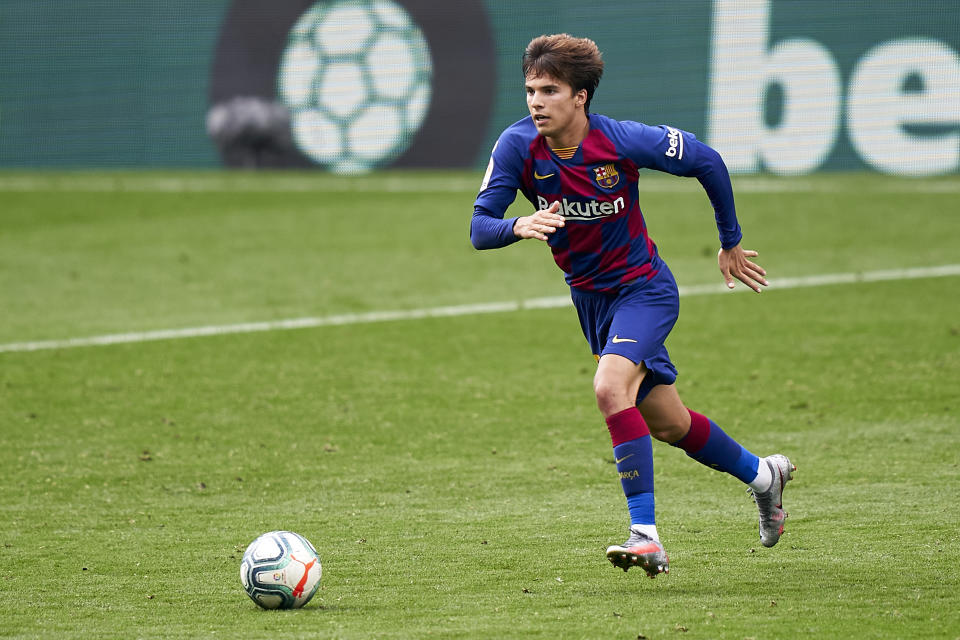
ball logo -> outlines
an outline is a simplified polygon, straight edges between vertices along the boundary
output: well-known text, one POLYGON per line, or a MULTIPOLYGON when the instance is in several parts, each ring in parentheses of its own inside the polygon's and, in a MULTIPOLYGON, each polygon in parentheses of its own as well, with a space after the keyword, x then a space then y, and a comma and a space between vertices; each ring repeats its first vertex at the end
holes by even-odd
POLYGON ((337 173, 357 173, 390 162, 409 146, 413 136, 422 124, 431 100, 432 63, 429 48, 422 32, 404 9, 390 0, 367 2, 341 0, 333 2, 319 2, 305 12, 291 29, 281 63, 278 81, 278 95, 291 113, 291 134, 298 148, 311 159, 337 173))
MULTIPOLYGON (((268 130, 276 144, 268 145, 258 138, 243 142, 269 147, 256 156, 258 166, 289 167, 317 166, 336 173, 351 174, 384 167, 473 167, 483 144, 495 94, 496 60, 493 37, 484 0, 461 0, 447 9, 433 0, 233 0, 222 26, 210 82, 210 111, 219 105, 231 106, 246 98, 276 106, 289 117, 268 130)), ((221 146, 222 161, 231 166, 244 166, 243 159, 221 146)), ((242 112, 245 123, 258 115, 242 112)))

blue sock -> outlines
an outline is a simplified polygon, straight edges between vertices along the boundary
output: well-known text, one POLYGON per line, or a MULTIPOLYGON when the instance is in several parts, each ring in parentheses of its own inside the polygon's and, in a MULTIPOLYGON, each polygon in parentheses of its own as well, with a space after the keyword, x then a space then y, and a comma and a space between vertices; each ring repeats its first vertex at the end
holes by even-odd
POLYGON ((612 441, 616 466, 627 501, 631 524, 656 525, 655 514, 652 445, 649 430, 637 407, 632 407, 606 418, 612 441))
POLYGON ((690 457, 707 466, 731 474, 745 483, 751 483, 757 476, 759 458, 743 447, 729 436, 714 422, 701 414, 688 410, 691 416, 691 430, 680 440, 672 445, 683 449, 690 457))
POLYGON ((614 454, 621 483, 627 502, 631 524, 656 524, 655 509, 651 437, 647 435, 640 438, 626 442, 614 447, 614 454))

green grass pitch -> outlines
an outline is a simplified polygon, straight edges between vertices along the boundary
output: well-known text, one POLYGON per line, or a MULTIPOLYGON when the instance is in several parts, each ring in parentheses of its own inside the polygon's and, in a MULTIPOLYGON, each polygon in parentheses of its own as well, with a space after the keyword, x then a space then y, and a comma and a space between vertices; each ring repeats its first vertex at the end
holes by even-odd
MULTIPOLYGON (((19 350, 24 342, 354 313, 420 309, 565 295, 562 276, 541 243, 527 242, 493 252, 475 252, 468 242, 468 223, 479 174, 397 173, 363 179, 292 173, 0 173, 0 636, 16 638, 650 638, 960 638, 960 469, 960 276, 894 279, 686 297, 669 348, 680 370, 681 397, 760 455, 783 451, 800 467, 786 494, 787 532, 773 550, 759 546, 755 507, 738 481, 701 467, 671 447, 655 445, 658 526, 671 559, 671 574, 649 581, 639 569, 625 574, 608 565, 602 550, 626 535, 627 518, 607 434, 591 395, 592 361, 571 308, 549 308, 70 348, 19 350), (274 529, 297 530, 317 546, 325 571, 321 588, 305 610, 262 612, 243 594, 238 577, 241 552, 258 534, 274 529)), ((794 178, 734 177, 746 248, 758 249, 771 280, 960 264, 960 178, 901 180, 863 174, 794 178)), ((644 181, 642 200, 650 231, 682 286, 718 283, 715 229, 709 204, 696 182, 657 176, 644 181)))

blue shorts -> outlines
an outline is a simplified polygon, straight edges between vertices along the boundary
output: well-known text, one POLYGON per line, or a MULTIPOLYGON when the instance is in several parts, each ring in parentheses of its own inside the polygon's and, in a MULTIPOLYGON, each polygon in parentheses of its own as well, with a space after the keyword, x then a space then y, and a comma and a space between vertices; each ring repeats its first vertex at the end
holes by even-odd
POLYGON ((662 261, 658 260, 656 275, 651 279, 639 278, 616 293, 606 294, 571 289, 572 300, 577 310, 582 330, 596 358, 609 353, 621 355, 638 364, 643 363, 649 371, 641 384, 637 399, 639 404, 655 385, 675 383, 677 372, 664 345, 666 338, 677 321, 679 310, 679 298, 677 286, 672 273, 662 261))

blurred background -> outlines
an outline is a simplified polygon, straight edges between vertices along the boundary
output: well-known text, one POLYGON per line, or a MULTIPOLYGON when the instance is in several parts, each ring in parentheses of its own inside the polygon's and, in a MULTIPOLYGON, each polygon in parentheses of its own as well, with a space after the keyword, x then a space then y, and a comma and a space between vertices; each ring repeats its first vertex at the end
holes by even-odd
POLYGON ((960 166, 960 7, 955 0, 868 1, 798 0, 687 0, 680 2, 611 1, 598 4, 559 0, 547 4, 506 0, 165 0, 4 0, 0 8, 0 168, 79 168, 308 167, 348 174, 390 167, 482 168, 499 131, 526 114, 519 63, 524 46, 535 35, 564 31, 596 40, 608 65, 592 109, 615 117, 684 128, 720 149, 732 171, 797 175, 822 170, 865 170, 904 176, 955 174, 960 166))

